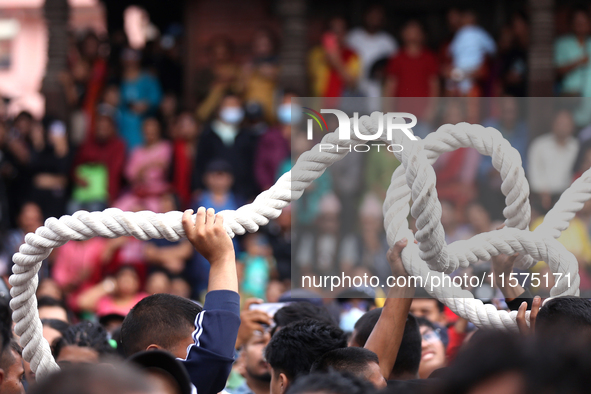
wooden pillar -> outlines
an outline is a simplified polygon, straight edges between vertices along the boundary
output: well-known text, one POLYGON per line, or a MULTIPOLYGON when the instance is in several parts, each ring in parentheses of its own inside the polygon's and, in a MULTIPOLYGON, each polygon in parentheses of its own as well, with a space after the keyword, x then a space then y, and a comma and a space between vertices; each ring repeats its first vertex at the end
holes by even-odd
POLYGON ((281 68, 280 83, 281 87, 295 90, 301 95, 306 96, 308 90, 306 72, 307 44, 306 39, 306 0, 279 0, 278 7, 278 11, 283 30, 282 39, 282 45, 280 53, 280 62, 281 68))
MULTIPOLYGON (((554 81, 555 77, 553 61, 554 39, 554 0, 529 0, 530 18, 530 43, 528 59, 528 97, 552 97, 554 93, 554 81)), ((552 100, 529 100, 530 141, 537 136, 546 132, 552 112, 552 100), (539 106, 546 106, 549 108, 543 108, 539 106)))
POLYGON ((70 8, 67 0, 46 0, 43 9, 47 27, 48 35, 48 58, 45 76, 43 81, 41 90, 45 98, 45 114, 66 121, 68 114, 68 108, 63 88, 59 80, 59 74, 67 69, 68 33, 68 25, 70 8))

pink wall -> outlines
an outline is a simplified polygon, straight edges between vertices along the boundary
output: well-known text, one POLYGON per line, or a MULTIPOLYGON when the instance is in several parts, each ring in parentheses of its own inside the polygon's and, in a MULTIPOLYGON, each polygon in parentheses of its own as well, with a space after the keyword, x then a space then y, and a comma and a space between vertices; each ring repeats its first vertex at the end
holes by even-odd
MULTIPOLYGON (((11 98, 9 113, 14 114, 24 109, 31 111, 35 117, 43 117, 44 107, 44 99, 39 93, 47 61, 47 32, 42 13, 43 0, 0 0, 0 19, 18 19, 20 28, 12 43, 11 50, 11 67, 7 70, 0 70, 0 95, 11 98)), ((73 30, 85 30, 90 28, 101 34, 106 32, 106 24, 105 11, 102 4, 97 0, 69 0, 72 7, 70 25, 73 30)))

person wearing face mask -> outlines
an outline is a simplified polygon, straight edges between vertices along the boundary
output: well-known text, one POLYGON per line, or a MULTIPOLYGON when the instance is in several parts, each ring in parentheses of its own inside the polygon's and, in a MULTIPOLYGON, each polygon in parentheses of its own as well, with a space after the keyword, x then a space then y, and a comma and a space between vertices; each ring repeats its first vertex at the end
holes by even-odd
POLYGON ((297 95, 295 92, 286 90, 283 95, 280 106, 278 106, 277 113, 278 124, 268 129, 261 137, 257 147, 254 168, 256 181, 261 190, 268 190, 282 174, 278 173, 281 165, 285 160, 290 158, 291 136, 291 125, 299 120, 302 114, 300 105, 297 102, 297 95))
POLYGON ((203 179, 205 170, 213 160, 224 160, 230 164, 235 181, 233 187, 233 191, 240 199, 249 200, 255 197, 259 190, 254 180, 254 159, 257 142, 257 136, 248 129, 244 128, 241 124, 244 117, 244 110, 240 98, 233 94, 228 94, 222 100, 216 116, 205 128, 199 142, 192 181, 193 199, 197 199, 204 186, 203 179))

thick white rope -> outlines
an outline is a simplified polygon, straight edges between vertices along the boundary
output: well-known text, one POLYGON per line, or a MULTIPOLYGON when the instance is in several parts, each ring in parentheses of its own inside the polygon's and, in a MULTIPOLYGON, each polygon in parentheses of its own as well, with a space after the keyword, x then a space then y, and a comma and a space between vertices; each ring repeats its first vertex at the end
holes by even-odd
MULTIPOLYGON (((406 142, 403 154, 396 154, 403 164, 394 173, 384 206, 386 229, 390 246, 405 235, 410 241, 414 238, 406 223, 412 187, 413 204, 412 211, 420 230, 417 234, 418 246, 411 243, 403 252, 404 265, 411 275, 419 275, 425 279, 439 271, 444 273, 479 259, 487 259, 500 253, 531 255, 534 259, 547 261, 553 272, 574 273, 571 288, 560 285, 552 289, 552 295, 578 295, 578 274, 575 257, 542 230, 536 233, 524 231, 529 221, 528 187, 523 172, 519 155, 496 130, 479 126, 462 124, 456 127, 446 125, 424 141, 406 142), (443 229, 440 222, 441 208, 435 189, 435 176, 431 164, 442 153, 464 146, 473 146, 483 154, 493 155, 493 166, 501 171, 507 206, 504 213, 508 227, 500 231, 483 234, 473 238, 470 242, 445 245, 443 229)), ((48 257, 53 248, 61 246, 70 240, 84 240, 97 236, 112 238, 131 235, 141 240, 160 238, 176 241, 184 237, 181 221, 182 212, 161 214, 145 211, 134 213, 111 209, 100 212, 77 212, 72 216, 48 219, 43 226, 25 237, 25 242, 14 256, 13 274, 10 279, 15 332, 20 335, 25 360, 30 361, 32 370, 41 378, 58 369, 47 342, 42 336, 42 328, 37 311, 35 293, 37 286, 37 273, 43 260, 48 257)), ((336 131, 324 136, 321 143, 339 146, 342 150, 320 151, 320 144, 302 154, 290 172, 283 175, 274 186, 259 195, 253 202, 234 211, 223 211, 226 229, 230 236, 252 232, 280 215, 282 209, 303 194, 304 190, 332 164, 346 156, 349 146, 356 144, 358 140, 340 141, 336 131)), ((447 287, 438 287, 431 292, 457 313, 481 327, 516 329, 514 313, 499 312, 492 306, 473 299, 470 292, 447 287)), ((363 134, 375 133, 377 121, 376 114, 360 118, 360 129, 363 134)), ((558 218, 547 226, 560 232, 572 211, 562 207, 558 218)), ((584 198, 582 192, 567 196, 565 201, 584 198)), ((402 135, 395 135, 392 143, 402 143, 402 135)))

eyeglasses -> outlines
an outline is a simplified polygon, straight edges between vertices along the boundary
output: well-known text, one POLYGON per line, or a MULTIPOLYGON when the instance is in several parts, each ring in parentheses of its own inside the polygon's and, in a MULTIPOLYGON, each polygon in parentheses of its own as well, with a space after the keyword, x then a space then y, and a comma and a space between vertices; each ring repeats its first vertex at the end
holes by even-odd
POLYGON ((439 333, 435 331, 431 330, 429 330, 423 334, 422 335, 422 339, 427 342, 434 342, 441 341, 441 337, 439 333))

